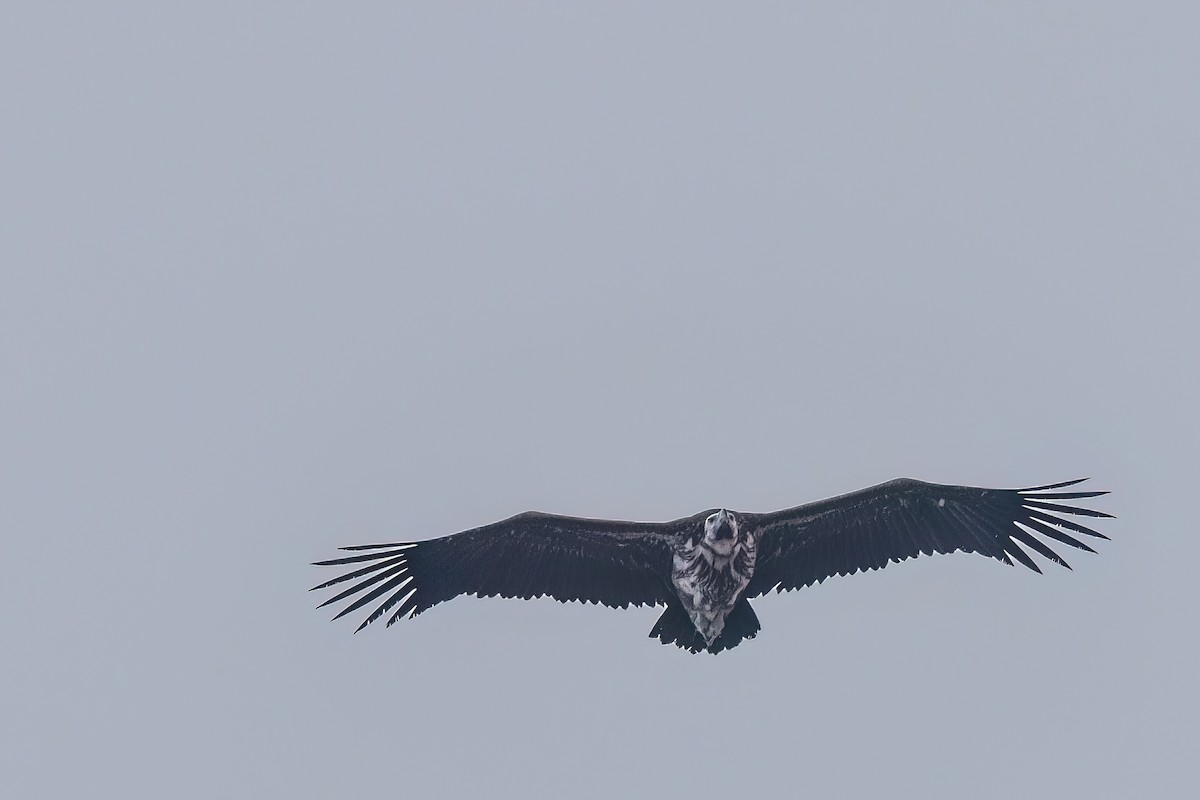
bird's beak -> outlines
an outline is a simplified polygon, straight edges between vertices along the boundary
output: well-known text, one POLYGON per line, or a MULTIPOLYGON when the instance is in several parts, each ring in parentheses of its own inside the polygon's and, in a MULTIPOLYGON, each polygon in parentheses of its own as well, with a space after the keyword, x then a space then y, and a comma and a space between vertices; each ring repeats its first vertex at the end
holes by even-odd
POLYGON ((713 522, 713 538, 718 541, 725 540, 732 540, 735 536, 733 522, 730 515, 724 510, 720 510, 714 517, 713 522))

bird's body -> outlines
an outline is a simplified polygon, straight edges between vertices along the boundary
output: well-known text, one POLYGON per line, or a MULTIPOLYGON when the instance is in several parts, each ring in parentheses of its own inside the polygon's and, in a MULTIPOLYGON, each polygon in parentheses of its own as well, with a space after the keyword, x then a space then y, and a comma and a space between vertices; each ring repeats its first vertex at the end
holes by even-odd
POLYGON ((756 560, 757 541, 750 531, 740 531, 735 514, 722 509, 706 518, 703 531, 698 536, 676 543, 672 560, 671 580, 679 599, 697 631, 710 646, 723 630, 726 618, 732 610, 752 577, 756 560))
POLYGON ((1023 546, 1066 567, 1066 563, 1035 534, 1094 553, 1070 533, 1108 538, 1062 515, 1111 516, 1098 511, 1061 504, 1063 500, 1096 497, 1106 492, 1053 492, 1078 481, 1021 489, 985 489, 900 479, 849 494, 765 515, 717 509, 662 524, 576 518, 533 512, 450 536, 425 541, 346 547, 357 554, 316 563, 356 568, 316 587, 322 589, 351 580, 355 583, 321 605, 357 597, 336 616, 376 603, 359 629, 391 611, 387 625, 462 594, 529 598, 546 594, 558 600, 601 603, 609 606, 656 605, 667 607, 650 635, 693 652, 720 652, 756 635, 760 625, 748 600, 770 592, 798 589, 831 576, 876 569, 925 553, 976 552, 1011 564, 1015 561, 1041 572, 1023 546))

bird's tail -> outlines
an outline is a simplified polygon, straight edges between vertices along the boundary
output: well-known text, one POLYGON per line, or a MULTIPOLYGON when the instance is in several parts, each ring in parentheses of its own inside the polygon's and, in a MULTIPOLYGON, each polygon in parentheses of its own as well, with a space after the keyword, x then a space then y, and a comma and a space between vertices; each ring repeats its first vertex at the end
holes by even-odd
POLYGON ((649 634, 650 638, 658 638, 665 644, 672 644, 694 653, 705 651, 714 654, 736 646, 744 639, 754 638, 761 626, 754 611, 747 600, 743 598, 738 600, 726 619, 722 633, 709 645, 696 629, 682 605, 676 602, 668 606, 649 634))

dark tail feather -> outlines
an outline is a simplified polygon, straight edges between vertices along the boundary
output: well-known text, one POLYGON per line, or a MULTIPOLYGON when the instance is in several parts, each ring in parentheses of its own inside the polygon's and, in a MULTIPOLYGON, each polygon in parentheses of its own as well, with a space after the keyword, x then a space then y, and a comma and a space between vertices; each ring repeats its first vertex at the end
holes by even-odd
POLYGON ((747 600, 743 598, 739 600, 727 618, 722 633, 709 648, 709 652, 716 653, 724 649, 733 648, 745 639, 751 639, 756 636, 761 627, 755 612, 747 600))
POLYGON ((658 638, 665 644, 673 644, 692 653, 704 651, 714 654, 736 646, 744 639, 754 638, 761 626, 754 611, 747 600, 743 598, 738 601, 728 616, 721 634, 709 645, 697 631, 687 613, 679 603, 673 603, 668 606, 649 634, 651 638, 658 638))
POLYGON ((664 611, 649 634, 650 638, 658 638, 665 644, 674 644, 693 653, 699 652, 706 647, 702 637, 696 630, 686 612, 679 603, 671 603, 664 611))

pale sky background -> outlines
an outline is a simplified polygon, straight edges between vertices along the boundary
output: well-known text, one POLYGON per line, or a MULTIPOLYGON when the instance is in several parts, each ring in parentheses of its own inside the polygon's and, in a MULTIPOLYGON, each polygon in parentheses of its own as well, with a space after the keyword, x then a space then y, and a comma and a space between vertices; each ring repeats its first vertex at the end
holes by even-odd
POLYGON ((639 797, 1185 797, 1195 790, 1197 637, 1196 522, 1200 219, 1200 14, 1193 3, 152 3, 9 3, 0 14, 0 356, 3 655, 0 659, 0 795, 16 798, 639 797), (761 636, 720 657, 692 656, 646 638, 659 612, 464 598, 387 630, 332 623, 307 589, 327 574, 307 564, 344 544, 439 536, 528 510, 661 521, 719 505, 742 510, 778 509, 901 476, 988 486, 1042 484, 1086 475, 1116 493, 1095 503, 1120 517, 1100 525, 1114 540, 1042 576, 974 556, 933 557, 757 602, 761 636))

